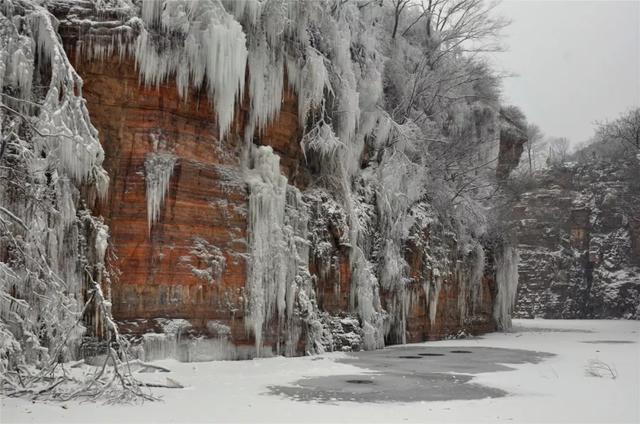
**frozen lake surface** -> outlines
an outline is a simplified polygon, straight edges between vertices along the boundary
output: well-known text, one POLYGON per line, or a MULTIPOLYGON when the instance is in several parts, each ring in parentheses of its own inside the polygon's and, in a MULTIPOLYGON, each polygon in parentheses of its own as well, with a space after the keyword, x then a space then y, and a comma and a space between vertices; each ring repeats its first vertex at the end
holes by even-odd
POLYGON ((13 422, 331 422, 640 422, 640 323, 636 321, 538 320, 515 320, 513 332, 488 334, 478 338, 433 342, 391 347, 376 352, 334 353, 310 357, 261 359, 253 361, 185 363, 169 360, 154 362, 172 370, 168 373, 139 373, 140 379, 161 381, 168 377, 184 385, 184 389, 153 389, 164 401, 135 405, 113 406, 91 403, 35 403, 22 399, 1 399, 0 422, 13 422), (611 367, 616 376, 591 369, 593 361, 599 361, 611 367))

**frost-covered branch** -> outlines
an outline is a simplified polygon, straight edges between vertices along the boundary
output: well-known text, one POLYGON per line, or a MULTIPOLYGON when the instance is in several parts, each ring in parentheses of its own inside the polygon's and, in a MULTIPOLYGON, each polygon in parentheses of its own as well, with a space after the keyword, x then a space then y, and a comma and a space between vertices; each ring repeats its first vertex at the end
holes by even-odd
POLYGON ((0 135, 3 141, 0 163, 0 298, 0 366, 3 392, 7 395, 51 399, 68 399, 74 397, 101 397, 114 400, 147 398, 121 364, 126 360, 126 350, 111 318, 108 300, 102 295, 100 283, 109 276, 103 265, 109 231, 100 220, 90 215, 86 205, 106 195, 108 179, 102 166, 103 152, 82 97, 82 81, 69 62, 57 32, 57 21, 40 3, 24 0, 5 0, 0 8, 0 89, 0 135), (106 343, 117 345, 117 357, 110 346, 100 374, 83 376, 67 368, 66 363, 81 356, 83 337, 97 329, 87 327, 87 315, 93 315, 97 327, 107 322, 106 343))

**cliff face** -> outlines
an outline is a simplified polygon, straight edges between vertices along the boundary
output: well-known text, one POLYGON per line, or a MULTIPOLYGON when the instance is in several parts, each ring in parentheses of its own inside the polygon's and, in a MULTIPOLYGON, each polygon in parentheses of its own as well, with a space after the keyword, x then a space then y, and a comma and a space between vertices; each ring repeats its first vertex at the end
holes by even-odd
MULTIPOLYGON (((184 319, 190 331, 210 337, 226 336, 235 345, 252 345, 254 341, 244 328, 245 304, 248 191, 241 169, 241 135, 239 131, 220 142, 211 106, 194 91, 188 101, 181 100, 172 84, 151 88, 140 85, 133 62, 110 58, 103 61, 76 61, 76 67, 84 80, 84 94, 92 121, 99 131, 105 152, 105 168, 112 179, 108 197, 94 212, 103 216, 111 231, 113 313, 125 332, 140 334, 164 331, 165 320, 184 319), (145 179, 145 158, 159 151, 165 151, 177 156, 175 167, 158 221, 148 227, 145 179), (199 272, 208 269, 206 246, 216 246, 223 254, 225 267, 209 281, 210 274, 199 272)), ((495 290, 490 272, 481 282, 479 301, 473 300, 469 291, 463 292, 462 282, 469 277, 457 262, 455 241, 445 244, 446 234, 434 241, 428 227, 416 227, 417 236, 404 252, 413 282, 408 287, 406 311, 406 341, 413 342, 455 335, 463 331, 475 333, 493 330, 492 305, 495 290), (448 274, 432 287, 424 283, 432 279, 433 259, 429 255, 436 247, 452 258, 441 258, 441 262, 452 263, 448 274), (460 303, 470 314, 461 316, 460 303)), ((344 210, 324 191, 310 190, 304 198, 314 209, 313 219, 322 224, 313 231, 310 271, 314 278, 318 307, 330 316, 350 316, 351 271, 348 248, 339 242, 347 231, 344 210), (334 210, 327 206, 334 201, 334 210)), ((299 134, 295 97, 288 92, 279 116, 258 140, 281 154, 281 172, 302 188, 309 178, 298 143, 299 134)), ((382 296, 389 305, 395 301, 391 292, 382 296)), ((243 128, 240 121, 233 128, 243 128)))
MULTIPOLYGON (((483 246, 477 234, 462 233, 453 218, 437 213, 425 195, 405 205, 406 195, 383 186, 391 182, 383 151, 369 157, 368 149, 348 147, 338 141, 341 150, 314 151, 302 126, 300 98, 303 88, 282 84, 282 97, 267 124, 254 129, 256 93, 240 98, 227 128, 219 122, 227 115, 211 106, 211 95, 191 86, 186 94, 174 75, 151 84, 142 77, 156 71, 137 61, 127 53, 127 43, 136 38, 140 20, 116 27, 113 22, 122 18, 102 13, 103 22, 82 25, 97 12, 79 7, 75 9, 58 8, 55 13, 64 20, 60 30, 66 49, 84 83, 83 96, 105 152, 104 167, 111 179, 109 194, 94 210, 110 228, 110 289, 114 315, 124 333, 131 336, 147 359, 172 355, 184 360, 251 357, 257 355, 284 354, 291 355, 329 350, 373 348, 392 343, 413 342, 495 330, 497 318, 508 319, 508 296, 504 295, 513 278, 502 277, 495 256, 504 246, 483 246), (346 156, 361 167, 347 171, 346 156)), ((508 173, 519 141, 508 139, 501 133, 499 173, 508 173)), ((330 143, 335 134, 326 124, 315 128, 330 143)), ((251 59, 245 83, 251 84, 251 59)), ((172 40, 166 48, 179 53, 172 40)), ((337 125, 351 122, 346 118, 336 119, 337 125)), ((149 44, 146 49, 160 49, 157 44, 149 44)))
POLYGON ((220 143, 209 103, 194 92, 189 102, 180 99, 174 87, 147 88, 141 86, 133 62, 108 59, 103 62, 76 63, 76 67, 85 80, 84 94, 92 120, 98 129, 105 152, 105 167, 111 180, 108 198, 95 212, 103 216, 110 228, 114 271, 118 273, 112 287, 113 313, 117 319, 125 321, 158 317, 191 319, 204 329, 206 320, 219 319, 233 327, 233 315, 243 316, 242 292, 246 278, 245 263, 246 212, 247 194, 239 167, 238 144, 234 137, 220 143), (157 152, 168 152, 177 158, 165 201, 156 224, 148 225, 145 174, 145 159, 157 152), (224 256, 224 269, 215 276, 215 284, 208 283, 196 270, 208 268, 206 249, 208 245, 218 246, 224 256))
MULTIPOLYGON (((112 296, 114 316, 135 333, 154 330, 153 317, 188 319, 200 332, 213 336, 218 334, 207 329, 207 322, 214 320, 231 328, 234 341, 241 344, 248 342, 243 322, 246 274, 248 193, 240 164, 242 136, 237 129, 243 127, 241 120, 234 123, 234 133, 220 141, 211 105, 195 91, 190 93, 188 102, 180 98, 173 84, 149 88, 140 84, 133 62, 112 57, 101 61, 75 61, 76 68, 84 80, 84 95, 93 123, 99 131, 105 154, 105 168, 111 180, 108 198, 96 208, 95 213, 103 216, 110 228, 113 274, 112 296), (148 225, 147 202, 145 179, 145 160, 152 155, 164 152, 174 155, 176 160, 165 200, 157 222, 148 225), (212 247, 221 253, 223 266, 216 273, 211 270, 212 247)), ((281 153, 281 172, 293 182, 304 180, 299 164, 302 154, 296 141, 299 137, 295 97, 287 91, 280 116, 264 132, 260 141, 281 153)))
POLYGON ((573 163, 561 168, 549 170, 539 177, 539 187, 523 195, 515 208, 520 253, 519 290, 515 314, 520 317, 564 318, 640 318, 640 251, 638 247, 638 214, 640 192, 638 184, 639 167, 635 157, 631 156, 625 160, 611 161, 591 159, 585 163, 573 163))

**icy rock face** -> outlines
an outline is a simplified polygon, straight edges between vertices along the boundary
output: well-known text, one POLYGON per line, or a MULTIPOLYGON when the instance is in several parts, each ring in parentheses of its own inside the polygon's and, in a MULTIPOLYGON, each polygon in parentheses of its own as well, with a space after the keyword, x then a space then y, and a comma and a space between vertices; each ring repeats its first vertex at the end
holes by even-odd
POLYGON ((515 208, 520 257, 518 300, 515 310, 516 317, 570 318, 640 318, 640 256, 637 214, 640 196, 638 184, 639 167, 637 162, 631 157, 618 162, 595 160, 580 164, 573 163, 559 169, 552 169, 539 176, 540 187, 523 195, 515 208))
MULTIPOLYGON (((63 1, 54 4, 64 23, 60 32, 88 86, 86 100, 107 152, 106 168, 113 182, 108 200, 98 207, 110 226, 122 277, 113 291, 114 313, 130 334, 150 333, 145 350, 191 358, 180 349, 202 336, 217 340, 221 337, 212 321, 230 329, 222 338, 238 348, 236 356, 309 353, 347 349, 373 349, 389 344, 494 330, 493 302, 497 292, 494 274, 506 263, 493 260, 494 253, 483 244, 482 205, 436 210, 434 204, 464 199, 453 188, 431 178, 425 138, 473 139, 480 146, 496 132, 494 105, 464 103, 443 111, 426 131, 409 118, 397 123, 389 114, 384 92, 389 46, 381 27, 385 5, 374 2, 361 9, 354 1, 334 6, 321 2, 228 1, 194 0, 123 2, 114 0, 99 3, 106 9, 91 11, 89 4, 73 5, 63 1), (152 321, 158 317, 177 319, 188 317, 192 327, 178 336, 166 333, 152 321)), ((488 143, 476 153, 488 163, 498 153, 496 143, 488 143)), ((405 43, 398 53, 409 68, 416 47, 405 43)))

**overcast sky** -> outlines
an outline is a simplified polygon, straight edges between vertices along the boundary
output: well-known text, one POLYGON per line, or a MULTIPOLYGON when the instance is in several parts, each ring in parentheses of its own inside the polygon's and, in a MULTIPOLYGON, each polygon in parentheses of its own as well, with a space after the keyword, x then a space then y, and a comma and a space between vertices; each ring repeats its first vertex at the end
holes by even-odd
POLYGON ((538 124, 546 135, 568 137, 574 144, 586 140, 593 134, 593 121, 613 118, 633 106, 640 106, 640 1, 576 1, 560 0, 554 1, 506 0, 496 9, 499 14, 513 21, 504 32, 508 52, 494 54, 492 59, 497 68, 518 74, 504 81, 503 95, 506 101, 517 105, 525 112, 529 121, 538 124))

